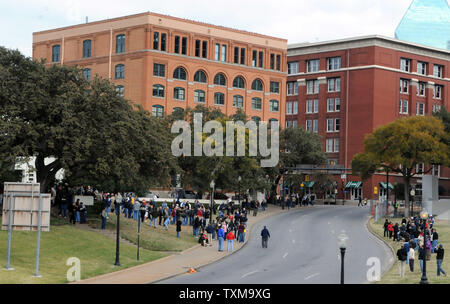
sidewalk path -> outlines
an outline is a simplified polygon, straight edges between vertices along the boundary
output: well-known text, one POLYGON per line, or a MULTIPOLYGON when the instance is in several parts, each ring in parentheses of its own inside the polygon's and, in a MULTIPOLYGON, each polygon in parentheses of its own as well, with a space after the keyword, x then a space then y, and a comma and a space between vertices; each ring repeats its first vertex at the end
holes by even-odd
MULTIPOLYGON (((190 268, 198 268, 219 260, 225 256, 232 254, 225 251, 227 244, 224 240, 224 252, 218 252, 218 240, 212 240, 212 246, 204 247, 197 245, 180 253, 173 254, 167 257, 156 260, 148 263, 114 272, 73 283, 74 284, 139 284, 150 283, 172 277, 178 275, 187 273, 190 268)), ((252 216, 252 211, 249 212, 248 221, 248 227, 244 244, 235 242, 234 246, 235 252, 242 248, 247 242, 251 230, 254 224, 268 217, 284 212, 289 212, 286 207, 284 211, 278 206, 270 205, 263 213, 260 209, 257 216, 252 216)), ((298 207, 292 209, 295 210, 300 208, 298 207)))

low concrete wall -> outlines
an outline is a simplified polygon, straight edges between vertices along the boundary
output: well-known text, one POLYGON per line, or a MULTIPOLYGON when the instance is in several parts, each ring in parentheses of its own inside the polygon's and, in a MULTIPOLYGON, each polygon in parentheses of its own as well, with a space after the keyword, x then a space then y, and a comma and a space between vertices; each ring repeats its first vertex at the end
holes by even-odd
POLYGON ((436 219, 446 220, 450 220, 450 199, 442 199, 437 202, 433 203, 433 214, 436 215, 437 215, 436 219))

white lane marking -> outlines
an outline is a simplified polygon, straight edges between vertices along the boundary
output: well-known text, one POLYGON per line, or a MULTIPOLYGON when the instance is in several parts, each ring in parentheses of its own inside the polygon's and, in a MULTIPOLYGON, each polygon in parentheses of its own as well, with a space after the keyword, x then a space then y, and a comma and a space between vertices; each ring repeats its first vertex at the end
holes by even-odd
POLYGON ((288 254, 289 253, 285 253, 283 256, 283 258, 286 258, 288 254))
POLYGON ((292 242, 294 245, 296 241, 295 240, 294 238, 292 241, 292 242))
POLYGON ((316 276, 320 275, 320 273, 317 273, 313 274, 305 278, 305 280, 308 280, 316 276))
POLYGON ((258 270, 251 272, 243 275, 241 278, 243 278, 252 274, 259 272, 258 270))
POLYGON ((328 221, 328 225, 331 225, 330 221, 329 223, 328 221))
POLYGON ((292 233, 292 229, 289 229, 289 232, 292 233))

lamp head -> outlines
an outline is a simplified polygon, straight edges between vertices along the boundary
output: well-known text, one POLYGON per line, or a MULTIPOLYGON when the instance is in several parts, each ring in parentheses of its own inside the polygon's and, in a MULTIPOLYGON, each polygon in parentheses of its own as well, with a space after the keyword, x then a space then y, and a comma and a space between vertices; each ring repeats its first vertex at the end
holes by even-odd
POLYGON ((346 249, 348 240, 349 239, 344 230, 338 235, 338 244, 340 249, 346 249))
POLYGON ((426 209, 423 209, 420 214, 420 217, 425 220, 428 219, 428 213, 426 209))
POLYGON ((242 179, 240 175, 238 178, 239 183, 240 182, 241 182, 242 179))
POLYGON ((214 180, 212 180, 210 184, 210 187, 213 188, 214 188, 215 184, 214 180))

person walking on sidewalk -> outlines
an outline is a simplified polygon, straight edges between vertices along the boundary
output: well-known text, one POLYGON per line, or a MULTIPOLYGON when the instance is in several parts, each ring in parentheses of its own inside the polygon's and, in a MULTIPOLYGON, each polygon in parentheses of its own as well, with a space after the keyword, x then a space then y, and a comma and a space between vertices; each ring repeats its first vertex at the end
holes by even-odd
POLYGON ((263 248, 267 248, 268 242, 269 237, 270 239, 270 234, 266 226, 264 226, 263 230, 261 232, 262 242, 262 246, 263 248))
POLYGON ((230 230, 227 235, 226 238, 228 241, 227 247, 227 251, 230 251, 230 247, 231 248, 231 252, 233 252, 234 248, 234 244, 235 236, 233 232, 233 231, 230 230))
POLYGON ((240 223, 238 227, 238 239, 239 243, 243 243, 245 239, 245 231, 246 231, 245 227, 243 223, 240 223))
POLYGON ((404 245, 401 245, 401 247, 397 252, 398 261, 399 269, 399 274, 402 279, 405 275, 405 268, 407 256, 407 253, 404 247, 404 245))
POLYGON ((107 209, 106 205, 105 207, 102 211, 101 216, 102 220, 101 229, 104 230, 106 229, 106 225, 108 217, 107 209))
POLYGON ((442 264, 444 256, 444 249, 442 244, 439 244, 438 248, 436 251, 437 272, 437 274, 438 278, 439 277, 441 272, 445 275, 443 276, 447 276, 445 271, 442 268, 442 264))
POLYGON ((218 251, 223 251, 223 244, 225 237, 225 233, 222 227, 221 226, 218 230, 217 234, 218 238, 218 243, 219 241, 218 247, 218 251))
POLYGON ((385 219, 384 228, 384 237, 388 237, 389 236, 389 232, 388 227, 389 223, 388 219, 385 219))

